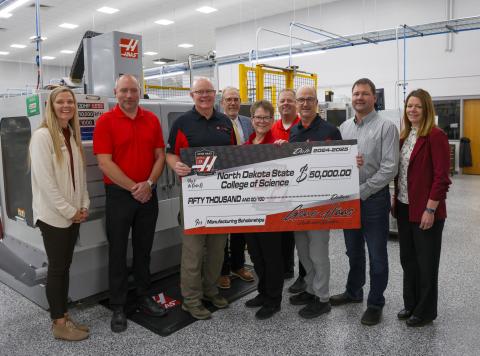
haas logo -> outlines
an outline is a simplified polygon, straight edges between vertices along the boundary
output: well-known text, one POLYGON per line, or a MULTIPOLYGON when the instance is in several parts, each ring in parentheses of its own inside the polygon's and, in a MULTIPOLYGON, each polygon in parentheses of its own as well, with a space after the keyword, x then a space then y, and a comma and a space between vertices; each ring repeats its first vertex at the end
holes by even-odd
POLYGON ((124 57, 134 59, 138 59, 138 44, 139 40, 132 39, 128 38, 121 38, 119 43, 120 51, 121 56, 124 57))
POLYGON ((195 152, 195 165, 192 165, 192 169, 196 171, 198 175, 209 175, 214 173, 213 168, 215 162, 217 158, 214 151, 203 150, 195 152))

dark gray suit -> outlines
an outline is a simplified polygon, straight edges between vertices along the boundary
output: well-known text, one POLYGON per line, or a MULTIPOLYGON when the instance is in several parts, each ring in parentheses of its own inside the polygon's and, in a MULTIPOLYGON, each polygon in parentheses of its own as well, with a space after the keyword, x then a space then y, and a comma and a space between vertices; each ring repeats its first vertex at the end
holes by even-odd
POLYGON ((250 136, 253 132, 254 131, 252 126, 250 118, 249 118, 245 116, 239 115, 238 118, 243 131, 243 137, 244 141, 247 141, 250 136))

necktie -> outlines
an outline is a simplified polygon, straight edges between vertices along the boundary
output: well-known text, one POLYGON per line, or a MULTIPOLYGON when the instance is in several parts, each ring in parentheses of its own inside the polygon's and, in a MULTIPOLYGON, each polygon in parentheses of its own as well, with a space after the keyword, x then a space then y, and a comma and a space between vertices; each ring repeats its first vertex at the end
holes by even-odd
POLYGON ((242 141, 239 133, 238 128, 235 121, 233 120, 232 119, 232 123, 235 136, 237 143, 237 145, 241 145, 242 143, 242 141))

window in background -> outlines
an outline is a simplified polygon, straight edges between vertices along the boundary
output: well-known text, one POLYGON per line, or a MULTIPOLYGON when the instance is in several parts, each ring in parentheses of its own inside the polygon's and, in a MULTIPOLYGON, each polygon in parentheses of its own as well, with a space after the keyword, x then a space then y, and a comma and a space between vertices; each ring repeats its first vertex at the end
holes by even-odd
POLYGON ((448 140, 459 140, 460 136, 460 99, 455 100, 442 100, 434 101, 435 112, 438 117, 438 125, 441 129, 445 131, 448 136, 448 140))

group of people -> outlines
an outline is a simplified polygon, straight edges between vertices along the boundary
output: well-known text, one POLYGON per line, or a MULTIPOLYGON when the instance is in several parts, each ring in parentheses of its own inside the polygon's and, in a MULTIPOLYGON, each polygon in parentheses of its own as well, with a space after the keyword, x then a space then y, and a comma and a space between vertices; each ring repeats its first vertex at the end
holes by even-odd
MULTIPOLYGON (((390 211, 398 220, 401 262, 404 273, 403 293, 404 307, 397 316, 411 326, 422 326, 437 317, 438 271, 443 226, 446 218, 445 200, 449 185, 449 152, 447 136, 435 125, 433 104, 430 95, 422 89, 414 90, 406 99, 400 138, 395 125, 375 111, 375 85, 367 78, 357 79, 352 88, 352 104, 356 115, 337 128, 324 120, 317 113, 318 102, 316 88, 306 86, 294 91, 287 88, 279 93, 278 108, 281 118, 275 122, 273 105, 263 99, 251 105, 251 118, 239 116, 240 98, 237 88, 229 87, 222 91, 223 114, 214 109, 216 90, 207 78, 199 78, 193 83, 190 94, 195 105, 174 122, 165 146, 159 120, 155 115, 139 106, 141 89, 136 77, 126 74, 117 79, 114 92, 118 104, 98 119, 94 132, 93 149, 104 177, 106 197, 106 230, 109 247, 109 277, 112 332, 123 332, 127 327, 125 308, 128 285, 127 253, 128 237, 131 231, 133 252, 133 271, 138 308, 149 315, 161 317, 167 312, 150 297, 150 257, 158 214, 156 183, 166 164, 182 178, 192 171, 180 158, 180 149, 188 147, 263 144, 354 139, 358 142, 357 166, 360 174, 361 229, 344 230, 345 244, 350 266, 345 289, 342 293, 330 296, 329 230, 208 235, 183 235, 180 278, 183 310, 197 319, 208 319, 212 315, 203 302, 208 301, 218 308, 227 308, 229 303, 219 292, 219 288, 229 288, 231 274, 249 282, 254 280, 252 273, 244 267, 246 245, 258 277, 258 294, 246 302, 246 307, 257 308, 256 318, 267 320, 280 310, 284 279, 293 277, 295 245, 299 256, 299 277, 289 289, 294 295, 289 298, 290 304, 304 306, 298 311, 301 318, 315 318, 342 304, 362 302, 366 271, 365 242, 369 254, 370 290, 361 322, 367 326, 380 323, 388 279, 387 243, 390 211), (395 180, 395 194, 391 201, 389 186, 395 180)), ((82 146, 75 95, 69 88, 59 87, 50 93, 43 123, 32 135, 30 149, 34 221, 41 231, 48 259, 47 294, 54 338, 68 340, 83 340, 89 336, 89 328, 72 320, 67 311, 70 266, 80 224, 88 218, 89 201, 86 180, 85 158, 82 146)))

